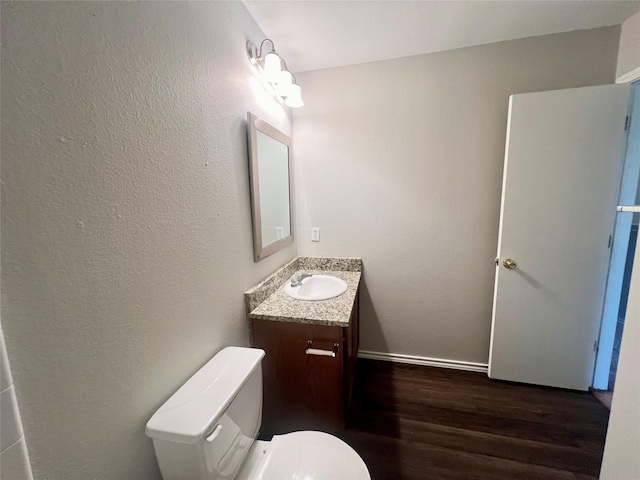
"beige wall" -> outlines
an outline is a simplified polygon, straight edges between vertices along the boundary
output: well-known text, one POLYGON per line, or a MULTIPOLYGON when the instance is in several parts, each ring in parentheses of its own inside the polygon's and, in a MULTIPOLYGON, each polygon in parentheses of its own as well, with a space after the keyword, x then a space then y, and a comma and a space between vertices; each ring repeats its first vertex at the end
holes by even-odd
POLYGON ((248 330, 243 314, 243 291, 295 256, 295 245, 256 265, 253 261, 245 123, 248 109, 286 132, 291 132, 291 115, 269 96, 261 95, 245 51, 246 40, 261 41, 263 35, 241 2, 61 2, 10 2, 2 4, 2 322, 35 478, 85 480, 90 478, 151 480, 159 476, 150 440, 143 433, 147 419, 183 382, 224 345, 248 345, 248 330))
POLYGON ((636 69, 640 68, 640 12, 638 12, 628 19, 622 24, 621 31, 616 76, 619 77, 628 73, 636 69))
POLYGON ((360 65, 302 73, 297 77, 304 93, 305 107, 294 111, 299 253, 305 255, 363 256, 365 286, 362 298, 361 346, 363 350, 483 363, 488 359, 492 297, 508 101, 510 94, 610 83, 614 81, 620 27, 611 27, 525 39, 360 65), (310 227, 321 227, 321 243, 310 243, 310 227))

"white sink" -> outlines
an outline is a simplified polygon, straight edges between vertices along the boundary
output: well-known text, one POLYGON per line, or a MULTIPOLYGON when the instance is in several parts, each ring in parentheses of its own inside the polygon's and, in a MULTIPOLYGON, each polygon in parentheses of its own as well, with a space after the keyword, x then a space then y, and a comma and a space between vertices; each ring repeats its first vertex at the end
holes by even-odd
POLYGON ((308 300, 312 301, 319 300, 324 300, 336 297, 342 294, 347 290, 347 286, 346 282, 339 278, 327 275, 314 275, 301 281, 301 285, 293 288, 290 281, 285 285, 285 291, 290 297, 301 300, 308 300))

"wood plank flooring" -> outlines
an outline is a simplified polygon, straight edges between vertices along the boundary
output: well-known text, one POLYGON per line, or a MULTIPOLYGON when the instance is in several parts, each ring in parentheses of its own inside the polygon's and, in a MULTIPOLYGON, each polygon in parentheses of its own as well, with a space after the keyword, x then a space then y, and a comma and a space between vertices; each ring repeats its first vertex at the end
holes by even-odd
POLYGON ((485 374, 358 359, 355 388, 348 428, 334 433, 352 446, 363 458, 369 469, 373 480, 394 479, 510 479, 557 479, 578 480, 598 479, 609 413, 591 394, 491 381, 485 374))

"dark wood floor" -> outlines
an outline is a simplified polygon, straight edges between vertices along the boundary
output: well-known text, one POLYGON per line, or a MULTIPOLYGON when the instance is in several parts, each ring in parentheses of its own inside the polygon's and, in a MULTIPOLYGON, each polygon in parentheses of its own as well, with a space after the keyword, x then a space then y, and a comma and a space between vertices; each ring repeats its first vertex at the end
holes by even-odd
POLYGON ((354 397, 347 430, 334 433, 352 446, 361 456, 369 468, 373 480, 390 479, 510 479, 598 479, 609 412, 591 394, 491 381, 485 374, 358 359, 354 397))

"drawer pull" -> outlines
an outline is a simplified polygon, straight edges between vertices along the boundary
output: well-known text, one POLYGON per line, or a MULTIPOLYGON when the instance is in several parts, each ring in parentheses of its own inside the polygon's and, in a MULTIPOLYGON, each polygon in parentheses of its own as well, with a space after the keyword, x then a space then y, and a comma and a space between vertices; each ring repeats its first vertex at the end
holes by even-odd
POLYGON ((305 352, 308 355, 327 356, 331 357, 335 357, 336 353, 333 351, 310 348, 307 348, 305 352))
POLYGON ((307 340, 307 348, 305 352, 308 355, 327 356, 335 358, 337 353, 339 350, 339 344, 334 342, 333 347, 333 351, 318 349, 312 348, 313 345, 311 340, 307 340))

